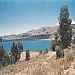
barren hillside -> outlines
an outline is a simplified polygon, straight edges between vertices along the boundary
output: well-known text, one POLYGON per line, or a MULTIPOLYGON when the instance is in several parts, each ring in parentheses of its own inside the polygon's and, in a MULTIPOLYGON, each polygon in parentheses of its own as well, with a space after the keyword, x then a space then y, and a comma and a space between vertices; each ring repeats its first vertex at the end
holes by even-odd
POLYGON ((47 26, 49 27, 42 27, 36 30, 33 29, 27 32, 18 34, 19 35, 12 35, 8 36, 10 35, 4 37, 3 40, 7 40, 18 39, 50 39, 48 38, 52 37, 53 33, 55 33, 57 31, 58 27, 58 26, 51 27, 47 26))

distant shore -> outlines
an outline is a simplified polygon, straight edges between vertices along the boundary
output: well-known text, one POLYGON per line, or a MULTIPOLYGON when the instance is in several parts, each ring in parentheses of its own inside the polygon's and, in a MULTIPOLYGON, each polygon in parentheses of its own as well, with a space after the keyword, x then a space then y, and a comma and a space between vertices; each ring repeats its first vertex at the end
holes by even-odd
POLYGON ((10 41, 14 41, 25 40, 41 40, 46 41, 44 40, 49 41, 51 41, 51 39, 27 39, 21 38, 19 39, 2 39, 2 42, 10 41))

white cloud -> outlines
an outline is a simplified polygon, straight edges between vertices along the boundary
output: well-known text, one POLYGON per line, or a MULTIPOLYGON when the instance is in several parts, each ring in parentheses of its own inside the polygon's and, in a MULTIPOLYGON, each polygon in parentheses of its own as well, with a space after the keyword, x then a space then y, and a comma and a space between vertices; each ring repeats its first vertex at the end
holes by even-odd
MULTIPOLYGON (((75 21, 73 19, 71 24, 75 24, 75 21)), ((59 22, 57 22, 56 25, 59 25, 59 22)))
POLYGON ((71 24, 75 24, 75 21, 73 19, 71 24))
POLYGON ((57 22, 56 25, 59 25, 59 22, 57 22))

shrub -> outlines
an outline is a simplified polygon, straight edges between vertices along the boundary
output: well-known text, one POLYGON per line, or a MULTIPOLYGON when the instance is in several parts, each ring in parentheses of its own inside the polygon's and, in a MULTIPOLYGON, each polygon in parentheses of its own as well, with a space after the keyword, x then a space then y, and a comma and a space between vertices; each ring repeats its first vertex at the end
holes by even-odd
POLYGON ((55 48, 56 44, 55 40, 52 40, 52 50, 55 51, 55 48))
POLYGON ((48 49, 46 49, 45 52, 48 53, 48 49))
POLYGON ((55 48, 56 52, 56 57, 57 59, 61 57, 61 51, 60 46, 56 46, 55 48))
POLYGON ((26 60, 29 61, 30 59, 30 51, 28 50, 26 50, 26 60))

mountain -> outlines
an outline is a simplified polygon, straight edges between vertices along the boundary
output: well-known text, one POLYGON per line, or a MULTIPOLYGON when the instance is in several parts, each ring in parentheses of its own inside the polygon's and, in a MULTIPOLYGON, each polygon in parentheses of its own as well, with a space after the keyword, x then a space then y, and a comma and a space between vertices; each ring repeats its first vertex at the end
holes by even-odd
POLYGON ((52 35, 53 35, 54 32, 55 34, 56 30, 57 32, 58 26, 51 27, 47 26, 48 27, 42 27, 36 30, 33 29, 25 33, 18 34, 17 36, 20 37, 25 37, 36 36, 36 37, 40 35, 49 35, 47 34, 52 35))
POLYGON ((54 33, 57 31, 58 27, 58 26, 51 27, 47 26, 48 27, 42 27, 36 30, 33 29, 27 32, 16 35, 9 35, 4 37, 3 40, 7 40, 20 39, 48 39, 52 37, 53 36, 53 32, 54 33))

